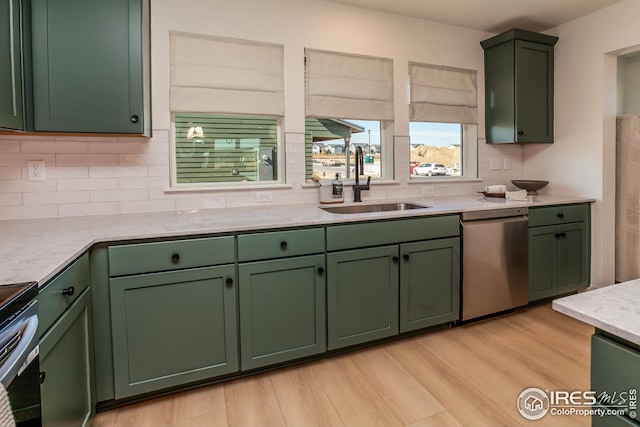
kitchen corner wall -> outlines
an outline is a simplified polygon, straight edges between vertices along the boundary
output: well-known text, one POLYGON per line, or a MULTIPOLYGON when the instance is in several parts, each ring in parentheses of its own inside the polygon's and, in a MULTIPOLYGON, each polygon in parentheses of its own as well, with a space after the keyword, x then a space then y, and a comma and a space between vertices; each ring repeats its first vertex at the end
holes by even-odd
MULTIPOLYGON (((167 131, 155 130, 153 138, 129 137, 36 136, 17 133, 12 135, 0 135, 0 220, 163 211, 177 211, 199 209, 265 205, 256 201, 256 191, 272 191, 274 204, 318 203, 319 195, 317 187, 304 183, 304 134, 286 134, 287 181, 291 185, 286 188, 176 192, 169 191, 169 136, 167 131), (46 181, 27 181, 27 164, 28 160, 44 160, 46 181)), ((365 200, 405 197, 422 198, 424 185, 432 186, 434 195, 474 194, 486 185, 504 183, 522 176, 522 147, 518 145, 487 146, 481 139, 478 146, 478 164, 481 181, 449 181, 436 178, 424 184, 410 183, 408 171, 409 137, 396 137, 395 144, 397 180, 392 184, 373 185, 372 190, 363 194, 365 200), (501 169, 491 169, 491 160, 500 165, 501 169)), ((346 186, 346 199, 351 198, 350 187, 346 186)))

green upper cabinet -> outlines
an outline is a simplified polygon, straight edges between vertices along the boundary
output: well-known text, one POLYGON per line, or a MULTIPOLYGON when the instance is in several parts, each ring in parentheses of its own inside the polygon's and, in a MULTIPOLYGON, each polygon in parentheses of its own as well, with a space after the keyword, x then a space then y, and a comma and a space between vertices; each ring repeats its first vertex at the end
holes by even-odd
POLYGON ((530 143, 534 142, 545 143, 553 143, 554 46, 558 39, 557 37, 515 29, 480 42, 484 50, 485 64, 485 109, 486 143, 530 143))
POLYGON ((31 26, 32 34, 34 131, 143 134, 149 130, 150 125, 148 54, 148 0, 69 0, 63 1, 37 0, 32 2, 31 26))
POLYGON ((26 100, 24 75, 29 63, 28 51, 22 50, 29 35, 28 27, 26 27, 23 18, 26 12, 23 8, 28 6, 28 1, 23 5, 22 0, 0 0, 0 128, 19 130, 25 130, 26 125, 25 121, 27 117, 25 110, 27 104, 26 100))

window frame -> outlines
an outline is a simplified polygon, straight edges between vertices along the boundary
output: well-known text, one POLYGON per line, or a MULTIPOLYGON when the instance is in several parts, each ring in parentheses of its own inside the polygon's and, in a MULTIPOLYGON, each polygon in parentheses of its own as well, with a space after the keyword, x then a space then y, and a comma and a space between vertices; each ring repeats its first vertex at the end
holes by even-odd
MULTIPOLYGON (((264 188, 273 187, 284 186, 286 182, 286 169, 284 135, 284 118, 279 116, 268 116, 276 118, 276 149, 275 162, 277 166, 277 179, 266 181, 247 181, 249 180, 237 181, 204 182, 192 183, 179 183, 177 180, 177 152, 176 129, 176 122, 175 118, 176 114, 186 114, 182 112, 170 112, 170 133, 169 137, 170 155, 170 189, 178 191, 198 191, 215 190, 238 189, 264 188)), ((260 115, 242 114, 210 113, 192 113, 196 114, 218 116, 248 116, 265 117, 260 115)))

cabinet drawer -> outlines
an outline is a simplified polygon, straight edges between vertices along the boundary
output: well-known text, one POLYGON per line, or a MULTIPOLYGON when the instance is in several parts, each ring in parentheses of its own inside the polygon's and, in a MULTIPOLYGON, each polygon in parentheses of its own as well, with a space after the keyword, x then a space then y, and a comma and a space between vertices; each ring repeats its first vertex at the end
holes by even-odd
POLYGON ((349 224, 327 227, 327 250, 332 251, 353 248, 374 246, 457 236, 460 234, 459 227, 459 215, 449 215, 448 216, 428 217, 399 220, 394 220, 353 224, 349 224))
POLYGON ((324 252, 324 228, 313 228, 315 229, 296 230, 271 232, 241 235, 238 236, 238 259, 240 262, 266 259, 272 259, 295 256, 314 254, 324 252))
POLYGON ((177 241, 169 241, 135 244, 116 246, 109 247, 109 273, 111 277, 126 275, 156 272, 233 263, 235 259, 233 236, 196 239, 177 241))
POLYGON ((38 302, 38 317, 39 323, 38 330, 40 337, 78 297, 88 287, 90 279, 89 266, 89 259, 87 253, 74 262, 61 273, 40 290, 37 298, 38 302))
POLYGON ((573 204, 571 205, 561 205, 545 207, 537 207, 529 209, 529 226, 531 227, 585 221, 589 220, 589 214, 590 204, 573 204))

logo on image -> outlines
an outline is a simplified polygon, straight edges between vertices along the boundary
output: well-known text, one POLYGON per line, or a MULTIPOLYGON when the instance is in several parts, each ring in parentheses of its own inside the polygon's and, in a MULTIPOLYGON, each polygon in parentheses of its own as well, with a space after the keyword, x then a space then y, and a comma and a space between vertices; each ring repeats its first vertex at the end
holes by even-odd
POLYGON ((537 420, 545 416, 549 409, 549 399, 545 391, 535 387, 526 389, 519 395, 517 404, 518 410, 523 417, 529 420, 537 420))

